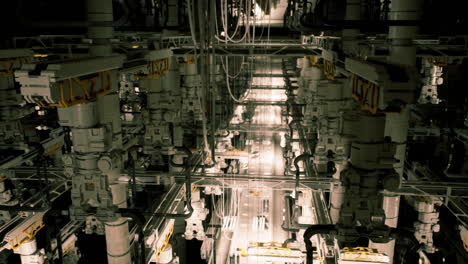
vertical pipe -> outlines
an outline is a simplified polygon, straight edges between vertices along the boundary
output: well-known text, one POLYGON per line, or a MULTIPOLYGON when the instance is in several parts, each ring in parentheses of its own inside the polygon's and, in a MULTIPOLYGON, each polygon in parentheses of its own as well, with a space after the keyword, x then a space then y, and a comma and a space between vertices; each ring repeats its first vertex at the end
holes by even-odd
POLYGON ((88 29, 87 36, 92 40, 92 44, 89 50, 90 56, 110 56, 112 53, 112 47, 110 44, 110 40, 113 36, 113 17, 112 0, 87 0, 88 29))
POLYGON ((111 222, 105 222, 105 227, 106 243, 108 260, 108 264, 130 264, 131 262, 129 241, 129 235, 128 220, 125 218, 119 218, 115 221, 111 222))
MULTIPOLYGON (((343 50, 348 54, 357 55, 358 47, 357 37, 360 33, 360 29, 344 29, 342 34, 343 44, 343 50)), ((347 0, 345 18, 346 21, 361 20, 361 0, 347 0)))
MULTIPOLYGON (((215 41, 215 34, 218 34, 215 31, 214 23, 209 23, 209 34, 210 38, 209 41, 212 48, 212 52, 213 52, 210 56, 210 61, 209 68, 211 80, 210 83, 212 84, 211 95, 211 129, 212 139, 211 154, 213 162, 216 162, 215 153, 215 148, 216 144, 215 140, 216 122, 215 123, 216 115, 216 100, 218 87, 217 86, 215 67, 216 65, 216 59, 214 46, 212 45, 215 41)), ((216 15, 216 7, 215 9, 216 4, 215 0, 210 0, 209 5, 209 11, 210 9, 209 15, 210 16, 208 21, 212 21, 217 18, 216 15)), ((230 67, 227 64, 226 67, 230 67)))
MULTIPOLYGON (((418 26, 389 26, 389 38, 391 41, 390 54, 387 60, 391 63, 403 65, 415 65, 416 47, 412 45, 412 40, 416 35, 418 30, 418 26)), ((419 20, 420 14, 421 0, 392 0, 391 5, 391 11, 389 15, 389 20, 419 20)))
MULTIPOLYGON (((127 218, 120 217, 113 221, 104 223, 105 227, 106 245, 107 248, 108 264, 129 264, 131 263, 129 226, 127 218)), ((120 208, 127 208, 127 194, 125 185, 116 183, 120 174, 120 170, 115 170, 108 173, 108 180, 112 195, 112 203, 120 208)))

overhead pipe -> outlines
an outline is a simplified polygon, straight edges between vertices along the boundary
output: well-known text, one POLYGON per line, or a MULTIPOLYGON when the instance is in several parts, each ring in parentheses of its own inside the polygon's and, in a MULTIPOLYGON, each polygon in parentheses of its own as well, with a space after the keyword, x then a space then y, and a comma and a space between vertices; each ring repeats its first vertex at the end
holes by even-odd
POLYGON ((304 241, 306 248, 306 263, 309 264, 313 264, 313 250, 312 241, 310 240, 312 236, 320 234, 330 234, 336 230, 335 226, 333 225, 314 225, 309 227, 308 227, 304 233, 304 241))
POLYGON ((186 204, 188 212, 187 213, 177 214, 170 214, 160 213, 152 214, 153 216, 160 217, 165 217, 171 219, 187 219, 191 217, 194 211, 194 210, 191 204, 191 171, 188 166, 187 166, 185 174, 185 184, 186 200, 186 204))
POLYGON ((171 214, 163 213, 153 213, 152 216, 159 217, 164 217, 170 219, 187 219, 191 217, 194 211, 194 210, 191 204, 191 175, 192 171, 191 164, 192 155, 190 152, 190 156, 189 156, 185 165, 185 177, 184 181, 185 185, 186 200, 186 204, 188 212, 184 213, 171 214))
POLYGON ((310 154, 306 153, 303 153, 295 158, 294 163, 294 165, 296 169, 295 188, 296 195, 295 199, 297 200, 298 196, 298 192, 297 191, 299 187, 300 179, 300 171, 299 164, 297 164, 301 161, 303 162, 305 166, 307 166, 306 161, 306 160, 311 158, 310 154))

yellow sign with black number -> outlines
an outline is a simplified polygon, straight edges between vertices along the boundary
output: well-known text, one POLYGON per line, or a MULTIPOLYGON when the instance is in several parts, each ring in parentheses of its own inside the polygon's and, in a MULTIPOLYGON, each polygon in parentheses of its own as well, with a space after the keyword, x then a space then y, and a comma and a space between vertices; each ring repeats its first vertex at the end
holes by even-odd
POLYGON ((324 75, 330 80, 334 80, 336 72, 336 68, 333 62, 326 60, 324 62, 324 69, 323 67, 324 75))
POLYGON ((388 263, 389 261, 389 257, 384 253, 378 251, 377 249, 362 247, 350 248, 346 247, 341 250, 340 258, 341 262, 342 263, 347 263, 348 261, 355 262, 353 261, 358 261, 374 263, 388 263))
POLYGON ((376 84, 369 81, 359 76, 354 74, 352 78, 352 95, 353 99, 357 101, 363 110, 369 111, 370 113, 375 114, 379 111, 378 107, 380 98, 380 87, 376 84))
POLYGON ((327 79, 330 80, 346 80, 347 78, 342 76, 341 74, 337 72, 336 67, 336 66, 333 61, 324 60, 323 69, 324 74, 327 79))
POLYGON ((147 69, 148 73, 146 74, 136 74, 135 77, 140 78, 159 78, 164 75, 170 71, 170 62, 169 58, 162 58, 164 59, 160 59, 148 62, 147 69))
POLYGON ((153 61, 148 64, 148 71, 149 73, 147 77, 152 78, 158 78, 168 72, 169 72, 169 58, 163 58, 165 59, 161 59, 153 61))

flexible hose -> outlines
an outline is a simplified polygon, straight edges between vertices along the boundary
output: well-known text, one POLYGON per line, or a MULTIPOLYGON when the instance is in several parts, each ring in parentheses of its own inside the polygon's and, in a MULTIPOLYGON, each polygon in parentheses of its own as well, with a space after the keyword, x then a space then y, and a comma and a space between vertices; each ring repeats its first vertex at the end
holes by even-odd
POLYGON ((337 229, 335 227, 334 225, 314 225, 309 227, 308 227, 304 233, 304 236, 303 236, 307 254, 306 261, 307 264, 313 264, 313 252, 312 241, 310 240, 313 235, 322 234, 329 234, 337 229))
MULTIPOLYGON (((185 184, 185 188, 187 208, 188 212, 186 213, 177 214, 157 213, 152 214, 152 216, 159 217, 164 217, 170 219, 187 219, 191 217, 194 211, 194 210, 191 204, 191 181, 192 165, 191 163, 192 159, 192 155, 190 155, 187 160, 186 164, 185 165, 185 178, 184 182, 185 184)), ((125 208, 124 211, 126 211, 125 208)))
POLYGON ((295 198, 297 201, 298 197, 298 191, 300 180, 300 174, 299 162, 302 161, 306 167, 305 161, 311 157, 308 153, 303 153, 295 158, 294 163, 295 169, 296 169, 295 188, 296 197, 295 198))
MULTIPOLYGON (((238 103, 242 103, 242 102, 241 98, 238 99, 234 97, 233 93, 232 93, 229 80, 230 78, 229 71, 228 58, 226 55, 226 65, 225 67, 222 58, 221 59, 222 65, 224 70, 226 74, 226 84, 229 94, 233 101, 237 102, 238 103)), ((245 96, 242 97, 248 97, 251 91, 250 86, 249 89, 247 91, 245 96)))
MULTIPOLYGON (((191 1, 193 0, 188 0, 186 1, 187 3, 188 17, 190 29, 192 40, 194 44, 196 51, 197 44, 195 35, 194 20, 193 14, 192 11, 192 6, 191 1)), ((195 56, 196 58, 196 55, 195 56)))

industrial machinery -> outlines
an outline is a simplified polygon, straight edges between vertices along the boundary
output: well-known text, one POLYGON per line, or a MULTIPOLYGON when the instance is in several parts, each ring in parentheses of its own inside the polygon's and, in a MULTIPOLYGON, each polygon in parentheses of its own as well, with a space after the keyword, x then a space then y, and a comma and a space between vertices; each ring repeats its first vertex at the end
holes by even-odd
POLYGON ((24 0, 5 3, 5 20, 0 43, 0 263, 45 264, 103 263, 120 264, 334 263, 341 264, 468 263, 468 93, 463 88, 468 80, 468 25, 461 0, 184 0, 84 0, 80 1, 24 0))

